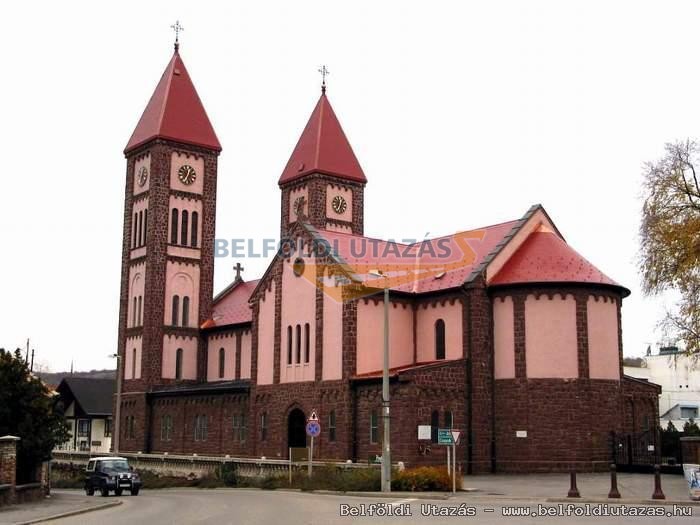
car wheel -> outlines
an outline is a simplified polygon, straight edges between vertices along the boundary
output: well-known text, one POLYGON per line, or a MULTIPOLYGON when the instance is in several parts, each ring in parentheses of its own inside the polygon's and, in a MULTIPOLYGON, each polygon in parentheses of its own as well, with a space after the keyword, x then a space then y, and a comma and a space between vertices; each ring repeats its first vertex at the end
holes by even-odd
POLYGON ((116 489, 115 491, 115 495, 118 496, 122 496, 123 490, 124 489, 116 489))
POLYGON ((137 496, 139 493, 139 488, 132 488, 130 492, 132 496, 137 496))
POLYGON ((92 487, 85 487, 85 491, 87 496, 93 496, 94 494, 94 488, 92 487))
POLYGON ((109 493, 109 490, 106 488, 101 488, 100 490, 102 498, 103 497, 108 497, 109 493))

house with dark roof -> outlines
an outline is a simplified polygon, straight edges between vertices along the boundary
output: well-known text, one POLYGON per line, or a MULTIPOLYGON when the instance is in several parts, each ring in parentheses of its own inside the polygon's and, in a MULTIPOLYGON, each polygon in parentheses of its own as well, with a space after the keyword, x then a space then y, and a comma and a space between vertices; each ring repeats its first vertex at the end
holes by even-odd
POLYGON ((92 453, 102 453, 109 452, 112 442, 112 410, 116 381, 112 379, 102 379, 71 377, 65 377, 56 389, 58 397, 56 402, 61 404, 70 432, 70 438, 58 448, 62 450, 71 450, 88 451, 92 453))

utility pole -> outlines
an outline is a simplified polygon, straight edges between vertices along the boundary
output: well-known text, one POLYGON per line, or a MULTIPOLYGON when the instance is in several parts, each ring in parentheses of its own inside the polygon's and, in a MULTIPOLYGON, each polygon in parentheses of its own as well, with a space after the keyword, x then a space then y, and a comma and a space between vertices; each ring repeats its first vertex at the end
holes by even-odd
POLYGON ((122 368, 122 361, 121 356, 117 353, 110 356, 117 359, 116 380, 116 407, 113 422, 113 439, 112 446, 114 455, 117 455, 119 451, 120 425, 121 399, 122 375, 123 377, 122 368))

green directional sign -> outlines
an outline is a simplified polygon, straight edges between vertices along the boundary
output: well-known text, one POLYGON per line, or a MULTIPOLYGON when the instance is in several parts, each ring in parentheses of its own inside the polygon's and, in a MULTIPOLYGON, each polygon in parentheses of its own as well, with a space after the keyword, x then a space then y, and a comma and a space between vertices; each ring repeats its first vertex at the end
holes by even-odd
POLYGON ((451 429, 438 429, 438 445, 453 445, 454 443, 452 434, 451 429))

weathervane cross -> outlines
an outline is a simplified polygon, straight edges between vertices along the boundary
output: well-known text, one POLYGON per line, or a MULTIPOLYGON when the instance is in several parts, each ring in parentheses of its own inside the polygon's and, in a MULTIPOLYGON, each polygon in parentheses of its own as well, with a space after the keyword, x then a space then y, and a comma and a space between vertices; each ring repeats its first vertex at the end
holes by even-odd
POLYGON ((326 94, 325 93, 326 89, 326 78, 329 74, 329 72, 326 66, 324 65, 318 69, 319 74, 320 72, 322 76, 322 93, 326 94))
POLYGON ((176 52, 179 48, 179 33, 183 31, 184 31, 184 27, 179 23, 179 20, 176 20, 175 24, 174 24, 170 26, 174 31, 176 36, 174 45, 176 52))

